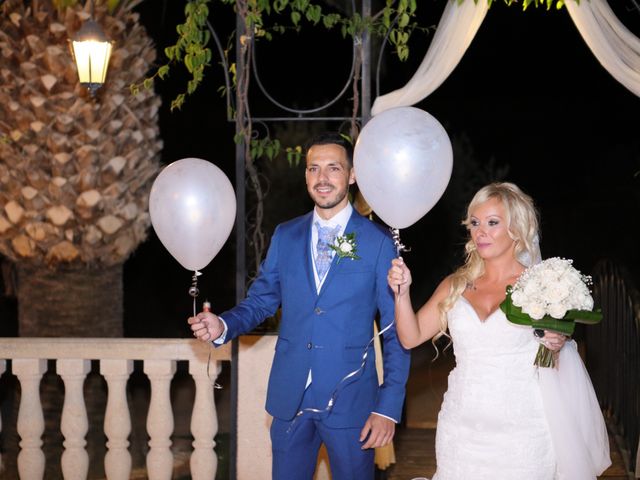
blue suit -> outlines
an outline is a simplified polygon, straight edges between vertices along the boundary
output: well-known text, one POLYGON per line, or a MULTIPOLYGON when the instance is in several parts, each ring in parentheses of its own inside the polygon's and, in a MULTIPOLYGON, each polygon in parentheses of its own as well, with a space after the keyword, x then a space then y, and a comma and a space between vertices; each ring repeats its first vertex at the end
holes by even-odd
POLYGON ((329 414, 322 417, 324 426, 341 429, 361 429, 372 412, 400 421, 410 360, 409 352, 400 345, 393 326, 383 334, 384 384, 378 387, 373 346, 370 346, 364 370, 343 382, 343 378, 360 367, 365 347, 373 336, 374 319, 379 311, 381 330, 394 321, 394 298, 385 278, 395 251, 392 240, 384 228, 361 216, 354 210, 344 232, 355 234, 356 254, 361 258, 353 260, 335 255, 320 292, 316 290, 310 245, 313 212, 277 226, 266 257, 261 266, 258 278, 251 285, 246 299, 230 310, 221 314, 227 325, 227 340, 251 330, 282 306, 280 330, 269 380, 266 409, 276 419, 290 422, 301 408, 309 373, 312 372, 313 406, 306 397, 304 405, 323 410, 337 386, 339 393, 329 414))

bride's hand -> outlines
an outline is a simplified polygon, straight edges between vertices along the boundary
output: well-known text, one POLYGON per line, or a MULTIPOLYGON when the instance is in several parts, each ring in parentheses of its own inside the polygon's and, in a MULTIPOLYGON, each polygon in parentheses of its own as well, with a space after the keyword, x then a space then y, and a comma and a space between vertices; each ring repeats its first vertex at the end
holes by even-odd
POLYGON ((411 272, 400 257, 392 260, 392 265, 388 273, 388 284, 397 296, 403 296, 409 291, 409 287, 412 281, 411 272))
POLYGON ((564 345, 567 341, 568 337, 562 334, 550 331, 545 330, 545 334, 540 341, 550 350, 556 352, 560 350, 564 345))

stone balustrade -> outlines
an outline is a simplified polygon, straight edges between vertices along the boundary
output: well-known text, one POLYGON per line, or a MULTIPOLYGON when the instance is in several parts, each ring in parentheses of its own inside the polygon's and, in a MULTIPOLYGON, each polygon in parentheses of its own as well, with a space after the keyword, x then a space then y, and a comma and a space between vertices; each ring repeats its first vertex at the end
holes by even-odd
MULTIPOLYGON (((85 448, 88 425, 83 386, 93 360, 97 360, 108 389, 106 410, 104 414, 104 433, 107 439, 107 452, 104 459, 105 473, 108 479, 130 479, 132 464, 128 441, 131 431, 131 417, 127 400, 127 382, 133 370, 134 359, 142 362, 151 387, 150 401, 146 424, 150 447, 146 457, 148 479, 171 479, 174 459, 170 448, 174 423, 169 392, 177 361, 187 361, 195 386, 195 398, 191 417, 192 451, 190 459, 191 479, 214 479, 217 468, 217 459, 214 439, 218 431, 218 422, 213 387, 221 367, 221 361, 231 361, 230 345, 215 349, 195 340, 153 339, 71 338, 0 338, 0 375, 7 374, 8 365, 19 381, 21 394, 16 428, 20 439, 17 463, 18 473, 22 479, 43 479, 45 471, 45 456, 42 449, 45 424, 40 395, 40 382, 47 369, 48 360, 55 360, 56 370, 64 384, 64 401, 60 423, 64 449, 60 462, 64 479, 85 479, 89 469, 89 457, 85 448)), ((0 433, 3 424, 0 418, 0 433)))

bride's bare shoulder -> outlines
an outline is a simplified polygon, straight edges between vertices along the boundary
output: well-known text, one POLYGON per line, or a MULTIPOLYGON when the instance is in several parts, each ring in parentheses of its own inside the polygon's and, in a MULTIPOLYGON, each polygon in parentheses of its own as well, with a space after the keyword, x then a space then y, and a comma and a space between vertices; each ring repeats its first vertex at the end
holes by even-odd
POLYGON ((453 275, 451 274, 443 279, 438 286, 434 292, 432 298, 434 298, 438 301, 442 301, 446 296, 448 296, 451 291, 452 283, 452 279, 453 275))

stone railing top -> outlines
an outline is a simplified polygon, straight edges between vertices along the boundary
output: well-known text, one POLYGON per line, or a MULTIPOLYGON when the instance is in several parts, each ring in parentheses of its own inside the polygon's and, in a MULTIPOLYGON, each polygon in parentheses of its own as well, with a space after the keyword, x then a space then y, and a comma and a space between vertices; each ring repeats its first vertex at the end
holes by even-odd
POLYGON ((0 359, 105 359, 158 360, 166 359, 207 361, 210 353, 210 360, 231 360, 231 343, 216 348, 195 339, 101 338, 17 337, 19 338, 0 338, 0 359))

